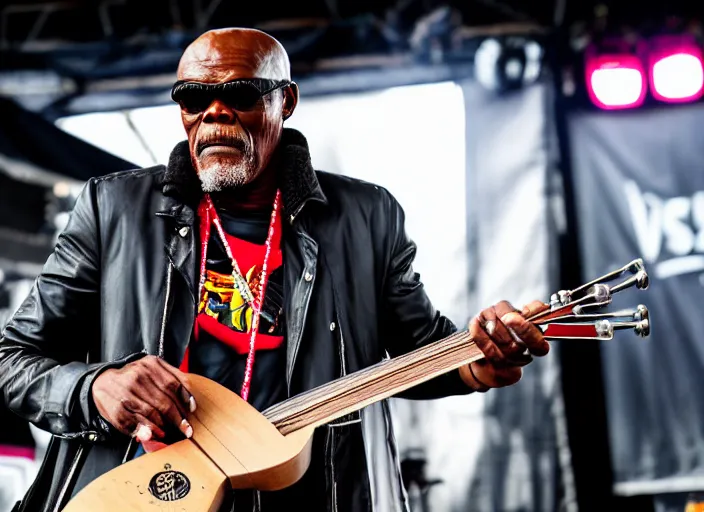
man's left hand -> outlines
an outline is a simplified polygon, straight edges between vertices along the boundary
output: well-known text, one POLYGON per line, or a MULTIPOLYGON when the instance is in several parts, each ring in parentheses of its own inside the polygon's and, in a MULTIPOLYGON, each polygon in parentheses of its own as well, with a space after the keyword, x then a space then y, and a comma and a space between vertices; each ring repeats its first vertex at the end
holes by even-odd
POLYGON ((467 385, 477 391, 485 391, 491 388, 505 387, 516 383, 522 378, 522 367, 533 361, 533 356, 545 356, 549 351, 549 345, 540 329, 526 319, 550 308, 541 301, 534 301, 527 305, 520 311, 516 309, 506 300, 484 310, 470 321, 469 328, 470 336, 486 357, 461 368, 460 374, 467 385))

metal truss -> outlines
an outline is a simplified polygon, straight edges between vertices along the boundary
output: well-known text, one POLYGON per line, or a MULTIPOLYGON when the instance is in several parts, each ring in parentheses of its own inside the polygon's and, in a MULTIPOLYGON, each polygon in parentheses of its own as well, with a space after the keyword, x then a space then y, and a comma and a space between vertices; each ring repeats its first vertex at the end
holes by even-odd
MULTIPOLYGON (((18 50, 25 51, 38 48, 45 49, 51 49, 62 45, 56 41, 42 40, 42 33, 50 17, 57 12, 72 10, 86 10, 86 3, 76 0, 63 0, 59 1, 43 1, 25 2, 17 1, 13 3, 9 3, 0 9, 0 49, 7 50, 14 46, 8 36, 8 29, 13 18, 18 15, 34 15, 34 20, 31 28, 24 39, 16 45, 18 50)), ((95 7, 105 36, 112 36, 114 23, 111 17, 110 9, 113 5, 124 4, 127 0, 100 0, 95 7)))
MULTIPOLYGON (((68 43, 60 41, 69 37, 52 38, 47 32, 47 22, 57 13, 69 11, 88 14, 93 18, 97 15, 103 35, 108 38, 119 32, 119 20, 115 18, 113 7, 131 5, 131 0, 98 0, 94 1, 78 0, 8 0, 0 10, 0 49, 15 49, 21 51, 59 49, 68 43), (11 40, 10 35, 13 22, 21 17, 23 22, 32 17, 31 27, 20 40, 11 40)), ((438 0, 386 0, 378 3, 386 12, 386 18, 393 18, 405 12, 420 12, 427 14, 443 6, 459 10, 466 14, 471 25, 483 25, 481 7, 500 16, 507 22, 526 22, 537 23, 535 13, 547 5, 554 6, 554 20, 564 19, 566 0, 544 0, 525 3, 515 0, 479 0, 442 2, 438 0)), ((161 0, 158 8, 167 14, 163 20, 163 28, 175 28, 190 31, 203 31, 212 26, 213 18, 219 8, 225 9, 229 5, 221 0, 161 0)), ((325 18, 331 23, 342 20, 344 12, 354 8, 356 0, 325 0, 324 7, 315 17, 325 18)), ((277 17, 273 8, 271 14, 263 15, 257 23, 268 24, 275 22, 293 22, 297 16, 277 17)), ((379 24, 384 24, 385 20, 379 19, 379 24)))

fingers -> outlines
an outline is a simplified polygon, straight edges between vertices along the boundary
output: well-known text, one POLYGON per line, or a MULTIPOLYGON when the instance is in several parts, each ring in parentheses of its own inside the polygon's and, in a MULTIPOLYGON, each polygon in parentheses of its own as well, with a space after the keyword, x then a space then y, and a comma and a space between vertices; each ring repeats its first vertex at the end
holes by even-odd
POLYGON ((162 438, 166 436, 162 429, 141 414, 133 414, 131 420, 135 422, 130 434, 140 442, 144 442, 152 440, 156 438, 162 438))
POLYGON ((469 326, 470 337, 482 352, 486 360, 495 365, 499 365, 504 363, 505 357, 481 325, 480 314, 470 321, 469 326))
POLYGON ((149 441, 143 442, 142 441, 142 445, 146 453, 151 453, 166 447, 168 445, 166 444, 158 441, 150 440, 149 441))
POLYGON ((532 355, 541 356, 546 355, 549 351, 549 344, 544 339, 542 331, 536 326, 525 318, 543 311, 550 307, 539 301, 534 301, 526 305, 520 312, 507 301, 502 301, 493 306, 485 309, 470 323, 470 332, 475 342, 484 354, 486 359, 494 365, 513 366, 522 366, 532 362, 532 355))
POLYGON ((485 309, 469 322, 469 332, 471 338, 484 355, 484 359, 475 361, 466 368, 461 369, 460 374, 467 384, 475 390, 512 385, 522 378, 522 367, 531 362, 534 355, 541 356, 548 353, 549 346, 540 329, 526 318, 546 310, 549 306, 539 301, 534 301, 525 306, 520 312, 507 301, 502 301, 493 306, 485 309))
POLYGON ((163 425, 168 422, 174 425, 189 439, 192 435, 192 429, 189 423, 186 419, 186 414, 178 400, 156 384, 152 379, 155 376, 149 375, 144 380, 140 388, 136 392, 141 401, 142 407, 138 412, 144 416, 150 418, 159 418, 153 422, 159 425, 163 425))
POLYGON ((494 388, 507 386, 517 383, 522 377, 523 370, 521 366, 513 366, 505 365, 497 367, 492 367, 487 360, 480 360, 472 363, 474 367, 473 373, 478 380, 483 383, 487 383, 494 388))
POLYGON ((499 354, 496 358, 495 364, 525 365, 532 361, 532 357, 528 351, 526 345, 512 333, 508 329, 501 319, 506 314, 518 312, 508 301, 502 301, 495 305, 482 311, 479 315, 479 322, 485 332, 496 346, 499 354))
POLYGON ((112 395, 112 403, 116 403, 117 408, 113 407, 111 423, 124 433, 130 435, 140 424, 148 425, 154 435, 163 438, 167 423, 173 424, 187 439, 192 436, 193 430, 186 418, 189 407, 189 399, 183 400, 182 384, 176 377, 159 363, 159 357, 147 356, 121 369, 111 385, 107 385, 108 392, 112 395))
POLYGON ((140 439, 150 439, 154 437, 164 438, 165 434, 163 429, 149 418, 140 413, 130 410, 129 405, 136 409, 140 407, 133 403, 129 403, 130 399, 125 399, 120 402, 115 402, 118 404, 115 409, 109 420, 115 428, 125 435, 140 439))
POLYGON ((134 391, 140 398, 151 406, 152 410, 156 410, 163 418, 174 425, 189 439, 192 435, 193 430, 187 418, 190 399, 182 399, 186 396, 191 397, 189 392, 184 393, 182 384, 173 373, 169 371, 160 363, 158 357, 151 361, 147 361, 148 372, 140 372, 139 387, 134 391))
POLYGON ((514 331, 517 336, 524 342, 532 354, 539 356, 543 356, 547 354, 550 348, 548 343, 544 338, 542 331, 534 324, 526 319, 519 313, 508 313, 502 317, 503 324, 508 328, 514 331))
POLYGON ((484 310, 484 311, 493 310, 499 318, 510 312, 516 312, 517 310, 510 302, 506 301, 501 301, 493 306, 484 310))
POLYGON ((109 369, 99 375, 92 385, 92 396, 99 414, 124 435, 133 435, 142 426, 140 436, 164 438, 167 424, 172 423, 189 439, 193 434, 193 430, 187 419, 188 412, 195 410, 195 401, 187 388, 188 379, 186 375, 154 356, 147 356, 120 369, 109 369))
POLYGON ((550 307, 549 305, 544 303, 541 301, 535 300, 524 306, 520 314, 525 318, 530 318, 549 309, 550 307))
MULTIPOLYGON (((164 420, 161 415, 150 403, 139 396, 133 396, 119 400, 123 409, 120 413, 127 412, 121 420, 125 427, 133 431, 139 427, 141 421, 136 418, 143 418, 156 428, 156 430, 150 427, 152 433, 160 437, 164 437, 164 420)), ((143 420, 141 423, 144 424, 143 420)))
POLYGON ((187 406, 191 413, 196 410, 196 404, 195 399, 188 389, 189 385, 188 378, 185 374, 178 369, 170 365, 162 359, 156 358, 157 363, 165 370, 169 372, 178 382, 180 385, 177 391, 181 399, 187 406))

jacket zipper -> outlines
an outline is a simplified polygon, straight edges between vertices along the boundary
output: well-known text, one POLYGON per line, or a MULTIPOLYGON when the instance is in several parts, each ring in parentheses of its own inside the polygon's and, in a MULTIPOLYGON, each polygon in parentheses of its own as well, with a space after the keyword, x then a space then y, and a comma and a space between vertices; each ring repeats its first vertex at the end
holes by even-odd
POLYGON ((163 313, 160 332, 158 354, 159 358, 163 359, 164 355, 164 347, 165 333, 167 318, 168 307, 170 296, 171 286, 172 282, 173 266, 172 262, 170 260, 167 268, 166 285, 166 289, 163 313))
POLYGON ((335 318, 337 322, 337 328, 339 333, 340 341, 339 348, 341 365, 342 375, 343 377, 347 375, 346 363, 345 350, 345 345, 343 337, 343 334, 338 314, 336 310, 335 314, 335 318))
MULTIPOLYGON (((330 457, 329 461, 331 470, 331 500, 332 512, 338 512, 337 495, 337 484, 336 480, 334 459, 335 449, 335 430, 335 426, 329 426, 329 449, 330 457)), ((344 377, 347 373, 345 358, 345 349, 343 335, 338 313, 335 307, 335 319, 337 323, 336 329, 337 328, 339 339, 339 344, 338 344, 341 368, 341 377, 344 377)))
POLYGON ((334 464, 335 438, 335 432, 331 431, 332 436, 331 437, 330 462, 331 466, 332 486, 332 496, 331 494, 332 502, 332 508, 333 512, 338 512, 336 487, 337 483, 336 480, 334 464))
POLYGON ((329 425, 325 444, 325 451, 329 454, 330 476, 330 500, 331 512, 337 512, 338 509, 337 504, 337 500, 335 476, 334 463, 334 441, 335 431, 333 426, 329 425))

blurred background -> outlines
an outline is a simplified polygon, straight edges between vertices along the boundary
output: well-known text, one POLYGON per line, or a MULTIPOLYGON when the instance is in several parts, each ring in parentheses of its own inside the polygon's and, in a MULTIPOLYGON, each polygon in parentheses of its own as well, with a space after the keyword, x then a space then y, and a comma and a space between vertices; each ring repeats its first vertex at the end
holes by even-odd
MULTIPOLYGON (((419 245, 416 267, 437 307, 461 327, 480 309, 504 298, 516 305, 574 287, 638 258, 644 258, 652 286, 645 294, 614 299, 616 308, 646 303, 653 317, 652 335, 644 340, 622 331, 610 342, 563 341, 554 343, 551 353, 528 367, 520 384, 486 394, 424 402, 392 401, 403 471, 413 512, 498 511, 684 511, 689 496, 704 489, 704 139, 702 2, 520 0, 303 0, 288 3, 191 0, 0 1, 0 328, 6 323, 25 296, 49 253, 85 180, 115 171, 166 163, 173 146, 185 137, 177 107, 168 97, 182 50, 198 35, 209 28, 236 26, 259 27, 281 40, 289 53, 302 100, 288 124, 308 137, 315 168, 365 179, 387 187, 406 209, 409 233, 419 245)), ((8 511, 34 479, 48 435, 17 419, 0 404, 0 512, 8 511)))

